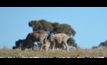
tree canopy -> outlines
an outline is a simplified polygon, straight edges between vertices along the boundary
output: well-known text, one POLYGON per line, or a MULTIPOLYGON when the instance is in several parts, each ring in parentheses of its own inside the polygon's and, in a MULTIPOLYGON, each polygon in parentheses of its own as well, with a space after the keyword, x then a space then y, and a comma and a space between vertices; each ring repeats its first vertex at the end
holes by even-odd
POLYGON ((73 38, 69 38, 67 42, 69 46, 72 46, 76 48, 78 47, 74 39, 73 38))
POLYGON ((52 31, 53 29, 53 28, 50 22, 49 22, 45 20, 38 20, 40 21, 34 20, 36 21, 31 21, 29 22, 29 26, 33 28, 33 31, 42 30, 48 31, 52 31))
POLYGON ((49 22, 45 20, 34 20, 32 21, 31 21, 27 24, 34 29, 33 30, 33 31, 42 30, 43 30, 55 33, 64 33, 68 35, 68 36, 72 36, 70 35, 74 36, 76 33, 76 32, 70 25, 66 24, 61 24, 57 22, 51 23, 53 22, 49 22))
POLYGON ((107 49, 107 41, 103 42, 102 41, 99 45, 99 47, 106 47, 107 49))

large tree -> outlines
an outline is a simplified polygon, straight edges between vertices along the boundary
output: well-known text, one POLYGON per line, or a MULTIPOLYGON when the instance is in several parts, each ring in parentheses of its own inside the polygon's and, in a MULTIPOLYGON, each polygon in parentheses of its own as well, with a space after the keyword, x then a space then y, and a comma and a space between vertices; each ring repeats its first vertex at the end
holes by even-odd
MULTIPOLYGON (((42 30, 43 30, 47 31, 49 35, 47 39, 49 39, 49 38, 52 32, 53 33, 64 33, 68 35, 69 36, 73 36, 77 33, 76 32, 70 25, 66 24, 61 24, 57 22, 54 22, 54 23, 41 19, 43 20, 34 20, 29 22, 28 24, 31 28, 32 26, 33 31, 42 30)), ((76 47, 77 47, 77 44, 75 43, 73 38, 70 38, 68 44, 73 46, 76 47)))
POLYGON ((70 25, 66 24, 59 24, 58 22, 52 23, 45 20, 34 20, 32 21, 31 21, 27 24, 34 29, 33 30, 33 31, 42 30, 43 30, 55 33, 64 33, 68 35, 69 36, 73 35, 71 36, 73 36, 77 33, 75 31, 70 25))

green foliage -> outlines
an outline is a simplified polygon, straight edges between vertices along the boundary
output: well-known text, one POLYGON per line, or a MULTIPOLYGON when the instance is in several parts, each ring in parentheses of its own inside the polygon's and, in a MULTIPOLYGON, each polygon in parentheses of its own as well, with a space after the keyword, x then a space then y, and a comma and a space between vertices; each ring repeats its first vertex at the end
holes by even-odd
POLYGON ((34 29, 33 30, 33 31, 42 30, 48 31, 52 31, 53 29, 53 28, 50 22, 49 22, 45 20, 38 20, 40 21, 35 20, 33 21, 31 21, 27 24, 34 29))
POLYGON ((107 47, 107 41, 103 42, 102 41, 99 45, 99 47, 107 47))
MULTIPOLYGON (((23 44, 25 40, 26 39, 20 39, 15 42, 15 46, 12 47, 12 49, 20 49, 23 44)), ((34 47, 35 46, 37 45, 33 44, 35 45, 30 44, 28 46, 27 44, 27 49, 30 49, 34 47)))
POLYGON ((70 25, 66 24, 60 24, 59 31, 63 33, 66 33, 68 36, 73 35, 74 36, 75 35, 75 31, 72 29, 70 25))
POLYGON ((45 20, 37 20, 39 21, 35 20, 33 21, 31 21, 27 24, 34 29, 32 30, 34 31, 38 30, 42 30, 49 31, 55 33, 64 33, 68 35, 69 36, 73 35, 71 36, 73 36, 77 33, 75 31, 70 25, 66 24, 59 24, 58 22, 52 23, 45 20))
POLYGON ((33 31, 42 29, 44 27, 40 24, 42 23, 36 22, 35 22, 34 26, 33 31))
POLYGON ((53 29, 53 27, 50 22, 49 22, 45 20, 39 20, 39 21, 43 27, 42 29, 46 31, 52 31, 53 29))
POLYGON ((74 42, 76 41, 72 38, 69 38, 67 42, 69 46, 73 46, 73 47, 77 48, 77 43, 74 42))
POLYGON ((92 49, 97 49, 99 47, 97 46, 93 46, 92 49))
POLYGON ((54 34, 55 33, 59 32, 60 28, 60 24, 56 22, 54 23, 52 23, 53 29, 54 34))
POLYGON ((54 33, 64 33, 68 35, 69 36, 73 35, 73 37, 76 33, 72 27, 70 25, 66 24, 60 24, 55 22, 55 23, 52 24, 54 29, 53 28, 54 33))

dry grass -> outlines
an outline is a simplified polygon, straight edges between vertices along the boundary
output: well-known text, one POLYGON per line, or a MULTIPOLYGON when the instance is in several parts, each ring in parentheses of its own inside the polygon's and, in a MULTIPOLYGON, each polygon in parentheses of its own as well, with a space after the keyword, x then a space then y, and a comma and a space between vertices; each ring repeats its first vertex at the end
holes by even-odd
POLYGON ((77 49, 79 50, 74 49, 70 49, 69 53, 65 50, 58 50, 52 51, 51 49, 48 51, 43 51, 45 50, 40 51, 36 50, 35 51, 29 50, 26 49, 25 51, 21 51, 20 49, 13 50, 6 48, 2 48, 4 49, 0 49, 0 57, 7 57, 5 58, 10 57, 20 57, 18 58, 25 57, 44 57, 48 58, 53 57, 60 57, 58 58, 63 57, 78 57, 76 56, 85 57, 107 57, 107 49, 101 48, 103 49, 77 49))

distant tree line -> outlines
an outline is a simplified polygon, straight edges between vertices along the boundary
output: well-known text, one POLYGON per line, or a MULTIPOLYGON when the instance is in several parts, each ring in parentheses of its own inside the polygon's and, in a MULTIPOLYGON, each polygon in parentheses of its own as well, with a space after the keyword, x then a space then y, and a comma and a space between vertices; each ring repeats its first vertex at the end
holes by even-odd
POLYGON ((98 46, 94 46, 92 47, 93 49, 98 48, 107 48, 107 41, 103 41, 105 42, 101 42, 98 46))

